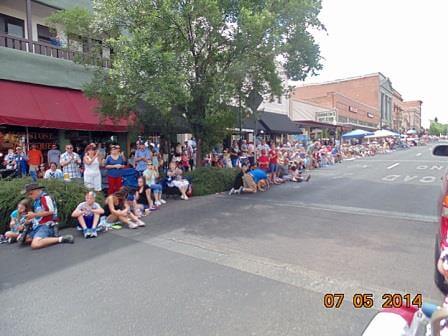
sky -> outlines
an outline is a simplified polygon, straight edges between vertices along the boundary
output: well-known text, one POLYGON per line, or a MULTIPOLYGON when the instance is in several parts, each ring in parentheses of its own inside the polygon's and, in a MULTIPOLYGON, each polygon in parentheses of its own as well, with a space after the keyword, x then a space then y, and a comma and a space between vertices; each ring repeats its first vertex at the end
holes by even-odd
POLYGON ((393 86, 402 96, 404 100, 422 100, 422 125, 429 128, 429 120, 437 117, 440 122, 448 123, 448 41, 448 0, 323 0, 320 20, 326 26, 327 32, 318 32, 314 34, 321 48, 324 67, 317 76, 308 78, 304 83, 313 83, 372 73, 381 72, 391 80, 393 86))

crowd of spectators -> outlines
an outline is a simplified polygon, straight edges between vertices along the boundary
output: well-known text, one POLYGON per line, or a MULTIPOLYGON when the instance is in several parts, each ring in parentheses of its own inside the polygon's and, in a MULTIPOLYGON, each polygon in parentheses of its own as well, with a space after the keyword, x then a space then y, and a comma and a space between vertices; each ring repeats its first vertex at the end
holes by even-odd
MULTIPOLYGON (((72 214, 85 238, 96 238, 99 232, 110 227, 119 228, 124 225, 132 230, 145 225, 142 218, 157 210, 166 202, 161 195, 175 189, 183 200, 188 200, 191 195, 191 183, 183 174, 196 168, 195 143, 191 141, 176 145, 168 155, 162 155, 158 146, 138 141, 128 160, 119 145, 113 143, 108 149, 101 145, 88 144, 82 152, 69 143, 65 147, 65 151, 61 153, 55 145, 47 154, 45 161, 42 152, 33 144, 27 154, 20 147, 9 151, 4 158, 4 165, 18 177, 29 175, 34 181, 26 187, 25 193, 32 201, 30 205, 24 201, 19 203, 16 211, 11 214, 10 228, 5 237, 11 242, 18 240, 30 244, 32 248, 40 248, 59 243, 73 243, 74 237, 70 235, 59 236, 57 232, 58 225, 57 206, 53 199, 37 181, 41 179, 54 179, 83 182, 90 191, 85 195, 85 200, 74 209, 72 214), (104 177, 107 181, 107 190, 104 204, 96 203, 96 193, 103 191, 104 177), (135 175, 135 185, 128 183, 128 173, 135 175), (26 226, 29 234, 23 234, 26 226)), ((225 168, 240 168, 230 194, 244 192, 254 193, 267 190, 272 185, 289 181, 296 182, 309 181, 311 175, 305 171, 340 162, 339 151, 330 143, 315 142, 308 146, 297 143, 278 145, 262 141, 255 146, 245 141, 232 143, 231 148, 223 150, 221 154, 214 152, 204 157, 203 165, 225 168)))
POLYGON ((299 142, 290 142, 280 145, 273 142, 269 143, 263 139, 255 145, 243 139, 240 144, 235 140, 229 148, 224 148, 222 151, 216 150, 206 156, 203 163, 206 166, 229 168, 241 167, 244 163, 250 166, 256 166, 270 174, 270 180, 274 181, 276 177, 280 177, 287 174, 289 167, 295 165, 301 170, 305 169, 310 170, 340 162, 342 157, 339 147, 332 141, 316 141, 306 144, 299 142))

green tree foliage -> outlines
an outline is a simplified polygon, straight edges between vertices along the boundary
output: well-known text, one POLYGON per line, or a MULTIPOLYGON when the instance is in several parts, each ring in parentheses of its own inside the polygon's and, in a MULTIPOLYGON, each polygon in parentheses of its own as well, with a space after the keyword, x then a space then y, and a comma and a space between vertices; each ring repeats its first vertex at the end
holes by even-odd
POLYGON ((75 7, 69 10, 59 11, 55 12, 46 19, 46 23, 53 29, 58 30, 62 27, 66 38, 66 43, 62 43, 63 47, 72 54, 75 61, 89 65, 102 65, 102 49, 101 40, 105 39, 110 35, 104 35, 98 34, 92 30, 93 20, 93 14, 86 9, 87 8, 75 7))
POLYGON ((82 36, 86 37, 91 36, 91 32, 90 28, 92 24, 93 15, 86 9, 78 7, 71 8, 73 9, 62 11, 57 11, 48 17, 46 21, 48 25, 52 28, 56 29, 60 26, 64 26, 64 32, 69 36, 82 36))
POLYGON ((435 120, 431 122, 429 130, 429 134, 438 136, 440 135, 444 135, 448 134, 448 124, 444 124, 440 123, 436 120, 438 118, 435 118, 435 120))
POLYGON ((324 28, 317 18, 321 8, 321 0, 133 0, 93 0, 93 19, 89 27, 96 34, 107 37, 104 43, 113 50, 112 68, 109 72, 98 71, 93 81, 85 88, 88 95, 99 98, 102 103, 101 113, 114 117, 125 116, 142 102, 155 107, 139 114, 150 114, 141 119, 145 121, 154 117, 169 121, 174 106, 184 117, 189 128, 198 141, 198 160, 201 156, 201 148, 216 141, 226 128, 234 126, 236 119, 234 106, 239 97, 242 101, 243 107, 247 107, 247 100, 251 91, 261 94, 281 95, 283 90, 279 69, 283 68, 291 80, 302 80, 321 69, 319 48, 310 31, 324 28), (156 109, 159 114, 151 114, 156 109))

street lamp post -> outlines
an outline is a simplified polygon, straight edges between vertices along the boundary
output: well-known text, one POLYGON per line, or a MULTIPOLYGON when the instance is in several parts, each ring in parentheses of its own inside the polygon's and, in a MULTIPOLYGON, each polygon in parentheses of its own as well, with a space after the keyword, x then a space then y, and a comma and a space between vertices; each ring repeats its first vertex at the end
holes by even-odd
POLYGON ((243 138, 242 133, 242 110, 241 93, 239 96, 239 126, 240 144, 241 146, 242 138, 243 138))

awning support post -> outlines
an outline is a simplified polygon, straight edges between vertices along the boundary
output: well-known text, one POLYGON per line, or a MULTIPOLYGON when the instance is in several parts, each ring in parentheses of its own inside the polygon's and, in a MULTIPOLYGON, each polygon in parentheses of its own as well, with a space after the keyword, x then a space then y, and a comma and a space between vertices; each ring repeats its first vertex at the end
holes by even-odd
POLYGON ((30 147, 29 142, 29 130, 27 126, 26 129, 26 137, 25 142, 26 152, 28 152, 30 147))

